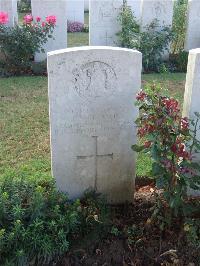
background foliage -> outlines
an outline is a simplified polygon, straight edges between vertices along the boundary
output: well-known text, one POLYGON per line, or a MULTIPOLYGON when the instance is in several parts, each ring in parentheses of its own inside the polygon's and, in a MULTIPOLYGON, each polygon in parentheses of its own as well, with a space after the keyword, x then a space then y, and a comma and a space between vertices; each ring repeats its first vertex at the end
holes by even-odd
POLYGON ((122 47, 139 50, 143 55, 143 68, 145 72, 154 71, 160 72, 161 67, 163 62, 163 57, 165 52, 168 51, 170 42, 173 36, 171 29, 167 26, 161 27, 160 28, 158 20, 154 20, 142 30, 141 29, 139 22, 137 22, 132 12, 131 8, 126 5, 124 5, 118 19, 121 25, 122 29, 118 34, 119 40, 122 47))
POLYGON ((18 1, 18 12, 25 13, 31 13, 31 0, 22 0, 18 1))
POLYGON ((184 46, 186 34, 187 20, 187 10, 188 0, 176 0, 174 4, 174 11, 172 28, 174 35, 173 41, 171 47, 172 51, 170 52, 173 54, 178 54, 184 50, 184 46))

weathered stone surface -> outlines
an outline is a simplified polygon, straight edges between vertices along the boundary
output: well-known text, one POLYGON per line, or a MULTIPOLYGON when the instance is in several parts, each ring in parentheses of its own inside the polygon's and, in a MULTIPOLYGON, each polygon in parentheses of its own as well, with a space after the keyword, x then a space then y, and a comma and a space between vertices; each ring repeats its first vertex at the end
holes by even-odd
POLYGON ((159 21, 159 25, 162 26, 168 26, 172 25, 173 13, 174 0, 142 0, 142 5, 141 10, 142 8, 141 15, 141 27, 144 29, 145 26, 150 24, 154 19, 157 19, 159 21))
POLYGON ((89 0, 84 0, 84 9, 85 11, 89 11, 89 0))
POLYGON ((67 47, 67 0, 61 0, 57 1, 53 0, 33 0, 31 1, 32 9, 32 14, 34 17, 39 16, 44 20, 45 20, 46 16, 53 15, 55 15, 57 19, 56 26, 53 34, 54 38, 49 39, 47 43, 44 46, 45 53, 36 53, 35 57, 35 61, 38 62, 45 60, 47 57, 47 52, 59 49, 62 49, 67 47))
POLYGON ((200 85, 200 49, 192 49, 189 54, 187 71, 186 82, 184 100, 183 112, 184 116, 188 116, 192 117, 194 116, 194 112, 198 112, 198 110, 200 110, 199 100, 200 94, 199 83, 200 85))
POLYGON ((67 191, 71 198, 80 197, 86 189, 91 188, 96 190, 104 194, 109 202, 115 203, 129 201, 133 201, 135 166, 135 155, 131 149, 131 145, 136 142, 136 130, 134 122, 138 114, 137 108, 134 105, 136 92, 140 89, 141 81, 142 55, 137 51, 119 48, 107 47, 80 47, 52 52, 48 54, 49 91, 51 134, 52 170, 57 183, 58 188, 63 191, 67 191))
POLYGON ((198 0, 189 0, 188 5, 187 24, 186 40, 185 45, 185 50, 188 51, 195 48, 199 48, 200 46, 200 5, 200 1, 198 0))
POLYGON ((120 25, 118 21, 117 22, 117 18, 120 12, 123 2, 123 0, 112 0, 108 1, 102 0, 93 0, 91 1, 90 2, 90 45, 94 45, 117 46, 118 40, 117 36, 116 35, 120 30, 120 25))
POLYGON ((74 21, 84 23, 84 0, 68 0, 67 5, 67 16, 69 21, 76 22, 74 21))
POLYGON ((140 0, 128 0, 127 2, 128 6, 130 6, 132 10, 134 15, 138 22, 140 22, 141 18, 141 5, 142 1, 140 0))
POLYGON ((18 23, 18 19, 17 6, 17 0, 0 0, 0 11, 7 12, 9 17, 9 21, 8 25, 10 26, 14 26, 15 23, 18 23))
MULTIPOLYGON (((191 119, 196 119, 196 116, 194 115, 195 111, 200 113, 200 48, 196 49, 190 50, 188 61, 187 73, 186 80, 183 110, 183 117, 188 117, 191 119)), ((200 163, 200 154, 195 154, 196 161, 200 163)), ((199 192, 195 191, 190 191, 190 194, 196 195, 200 195, 200 190, 199 192)), ((198 129, 196 138, 200 141, 200 132, 198 129)))

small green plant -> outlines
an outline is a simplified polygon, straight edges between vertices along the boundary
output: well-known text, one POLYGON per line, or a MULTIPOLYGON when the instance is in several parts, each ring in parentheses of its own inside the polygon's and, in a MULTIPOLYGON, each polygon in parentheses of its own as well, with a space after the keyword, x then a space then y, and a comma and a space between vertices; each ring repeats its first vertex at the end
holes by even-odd
POLYGON ((112 226, 111 230, 111 234, 117 237, 118 236, 122 233, 119 231, 119 230, 116 226, 112 226))
POLYGON ((139 108, 140 112, 140 116, 136 121, 138 128, 138 135, 144 144, 140 145, 134 145, 133 150, 140 152, 149 153, 153 161, 152 170, 152 176, 155 178, 157 187, 163 190, 162 196, 158 197, 161 201, 161 206, 164 206, 163 210, 167 216, 173 217, 178 216, 182 217, 193 210, 187 201, 187 189, 191 188, 195 190, 199 190, 200 180, 199 172, 200 168, 198 163, 194 162, 193 158, 195 153, 199 152, 200 148, 200 143, 196 138, 197 131, 199 128, 200 115, 196 113, 196 121, 190 120, 186 117, 182 118, 179 105, 177 100, 164 96, 161 87, 155 85, 145 86, 145 89, 138 94, 136 104, 139 108))
POLYGON ((161 63, 159 67, 159 73, 166 74, 170 73, 169 72, 169 69, 167 65, 165 63, 161 63))
POLYGON ((188 55, 188 52, 184 51, 181 51, 177 54, 172 54, 170 59, 172 63, 173 63, 175 67, 177 72, 179 71, 180 72, 187 72, 188 55))
POLYGON ((85 24, 84 23, 83 32, 88 33, 89 33, 89 25, 85 24))
POLYGON ((51 176, 43 171, 35 173, 35 175, 31 175, 31 171, 26 166, 18 172, 8 171, 0 177, 0 265, 17 265, 21 266, 34 265, 44 265, 57 262, 72 245, 73 243, 82 239, 88 234, 98 229, 101 233, 108 214, 107 208, 104 201, 93 193, 87 193, 82 200, 76 200, 75 202, 69 201, 67 195, 56 190, 55 184, 51 176))
POLYGON ((109 224, 110 212, 105 200, 102 196, 94 191, 90 190, 87 190, 84 194, 83 198, 81 200, 82 210, 82 214, 81 227, 80 229, 83 235, 87 234, 93 230, 95 230, 98 234, 98 230, 101 234, 104 229, 107 230, 106 228, 109 224))
POLYGON ((0 178, 0 265, 28 265, 32 263, 35 265, 43 265, 52 261, 57 261, 58 258, 68 250, 72 234, 78 230, 79 224, 79 215, 80 201, 70 203, 66 195, 62 193, 57 192, 53 180, 49 176, 44 174, 40 176, 33 177, 23 176, 19 178, 13 175, 13 172, 9 172, 0 178))
POLYGON ((128 227, 126 231, 127 239, 129 245, 136 245, 140 243, 141 241, 142 236, 143 238, 143 228, 140 228, 134 224, 132 226, 128 227))
POLYGON ((184 230, 186 234, 187 240, 189 244, 196 248, 199 248, 200 250, 200 219, 187 219, 185 222, 184 226, 184 230))
POLYGON ((142 30, 141 29, 139 24, 136 20, 129 6, 124 5, 118 19, 121 25, 122 30, 117 34, 121 45, 123 47, 139 50, 143 55, 143 68, 145 72, 154 71, 159 71, 160 66, 163 62, 163 56, 166 51, 168 51, 170 42, 172 40, 173 36, 171 29, 167 26, 159 27, 159 20, 154 20, 142 30))

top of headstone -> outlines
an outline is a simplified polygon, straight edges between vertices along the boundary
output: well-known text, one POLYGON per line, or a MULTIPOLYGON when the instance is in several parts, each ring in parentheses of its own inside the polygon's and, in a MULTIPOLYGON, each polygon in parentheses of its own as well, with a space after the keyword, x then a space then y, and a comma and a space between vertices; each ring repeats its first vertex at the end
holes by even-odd
POLYGON ((193 49, 189 50, 190 54, 193 53, 191 54, 200 53, 200 48, 195 48, 197 49, 193 49))
POLYGON ((62 49, 49 52, 48 53, 48 57, 51 56, 58 55, 71 52, 83 51, 96 50, 106 50, 119 51, 123 51, 131 53, 135 53, 142 54, 139 51, 131 49, 125 48, 116 47, 108 46, 84 46, 80 47, 77 47, 62 49))

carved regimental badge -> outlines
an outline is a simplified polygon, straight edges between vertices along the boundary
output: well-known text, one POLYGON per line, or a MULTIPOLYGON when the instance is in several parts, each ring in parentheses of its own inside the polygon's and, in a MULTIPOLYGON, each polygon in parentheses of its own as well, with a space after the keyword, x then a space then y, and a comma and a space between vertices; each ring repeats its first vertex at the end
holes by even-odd
POLYGON ((73 70, 74 82, 74 88, 78 95, 89 100, 95 99, 101 97, 107 97, 112 95, 116 90, 117 81, 117 77, 115 72, 113 68, 108 64, 100 61, 94 61, 82 65, 80 68, 77 68, 73 70))

